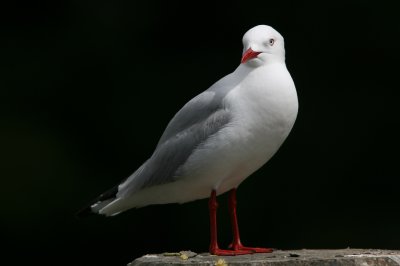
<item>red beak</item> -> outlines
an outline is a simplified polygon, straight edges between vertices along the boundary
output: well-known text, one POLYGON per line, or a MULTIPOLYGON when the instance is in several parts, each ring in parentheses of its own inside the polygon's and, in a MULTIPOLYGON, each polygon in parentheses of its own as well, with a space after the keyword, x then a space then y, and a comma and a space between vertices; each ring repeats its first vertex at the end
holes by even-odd
POLYGON ((242 57, 241 62, 242 63, 244 63, 251 59, 252 59, 258 56, 261 52, 256 52, 254 51, 250 48, 246 50, 242 57))

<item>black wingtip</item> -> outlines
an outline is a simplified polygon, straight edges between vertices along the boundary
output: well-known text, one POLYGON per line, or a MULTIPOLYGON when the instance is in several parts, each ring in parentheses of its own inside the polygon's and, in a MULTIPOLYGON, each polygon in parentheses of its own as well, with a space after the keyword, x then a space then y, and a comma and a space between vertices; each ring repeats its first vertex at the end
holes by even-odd
POLYGON ((93 212, 91 206, 96 203, 114 198, 115 198, 116 195, 118 191, 118 185, 114 187, 102 194, 94 200, 92 202, 81 209, 75 214, 75 218, 76 217, 79 219, 94 215, 97 213, 93 212))
POLYGON ((90 216, 95 215, 94 211, 93 213, 90 206, 89 206, 82 208, 82 209, 75 213, 75 217, 78 219, 86 218, 86 217, 90 216))

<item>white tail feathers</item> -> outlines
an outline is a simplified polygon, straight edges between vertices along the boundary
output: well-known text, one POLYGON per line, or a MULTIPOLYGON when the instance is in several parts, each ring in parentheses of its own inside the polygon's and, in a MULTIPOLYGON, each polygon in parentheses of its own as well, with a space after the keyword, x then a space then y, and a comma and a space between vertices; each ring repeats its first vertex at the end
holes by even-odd
POLYGON ((112 198, 114 199, 110 199, 103 201, 97 203, 92 205, 91 208, 93 212, 107 216, 113 216, 119 214, 121 211, 121 209, 118 203, 120 202, 121 198, 112 198))
POLYGON ((112 199, 105 200, 103 201, 99 201, 96 203, 92 205, 91 206, 91 211, 95 213, 101 213, 100 211, 106 206, 111 203, 111 202, 115 200, 114 198, 112 199))

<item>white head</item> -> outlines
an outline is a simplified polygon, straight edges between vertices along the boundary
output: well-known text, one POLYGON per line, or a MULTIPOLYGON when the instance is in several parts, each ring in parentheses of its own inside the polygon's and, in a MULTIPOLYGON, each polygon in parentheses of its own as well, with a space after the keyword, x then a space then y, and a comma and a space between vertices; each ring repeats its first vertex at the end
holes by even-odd
POLYGON ((245 33, 243 37, 243 49, 244 47, 241 63, 248 65, 252 67, 256 67, 262 65, 273 62, 285 62, 285 58, 284 39, 281 34, 271 27, 266 25, 259 25, 252 28, 245 33))

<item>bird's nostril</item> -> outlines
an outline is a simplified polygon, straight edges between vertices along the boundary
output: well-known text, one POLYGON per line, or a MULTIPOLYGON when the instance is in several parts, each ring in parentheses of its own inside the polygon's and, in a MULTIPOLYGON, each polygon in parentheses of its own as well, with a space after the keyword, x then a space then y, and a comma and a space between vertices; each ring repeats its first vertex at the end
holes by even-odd
POLYGON ((244 53, 241 60, 241 63, 244 63, 251 59, 255 58, 262 52, 258 52, 254 51, 250 48, 248 48, 244 53))

